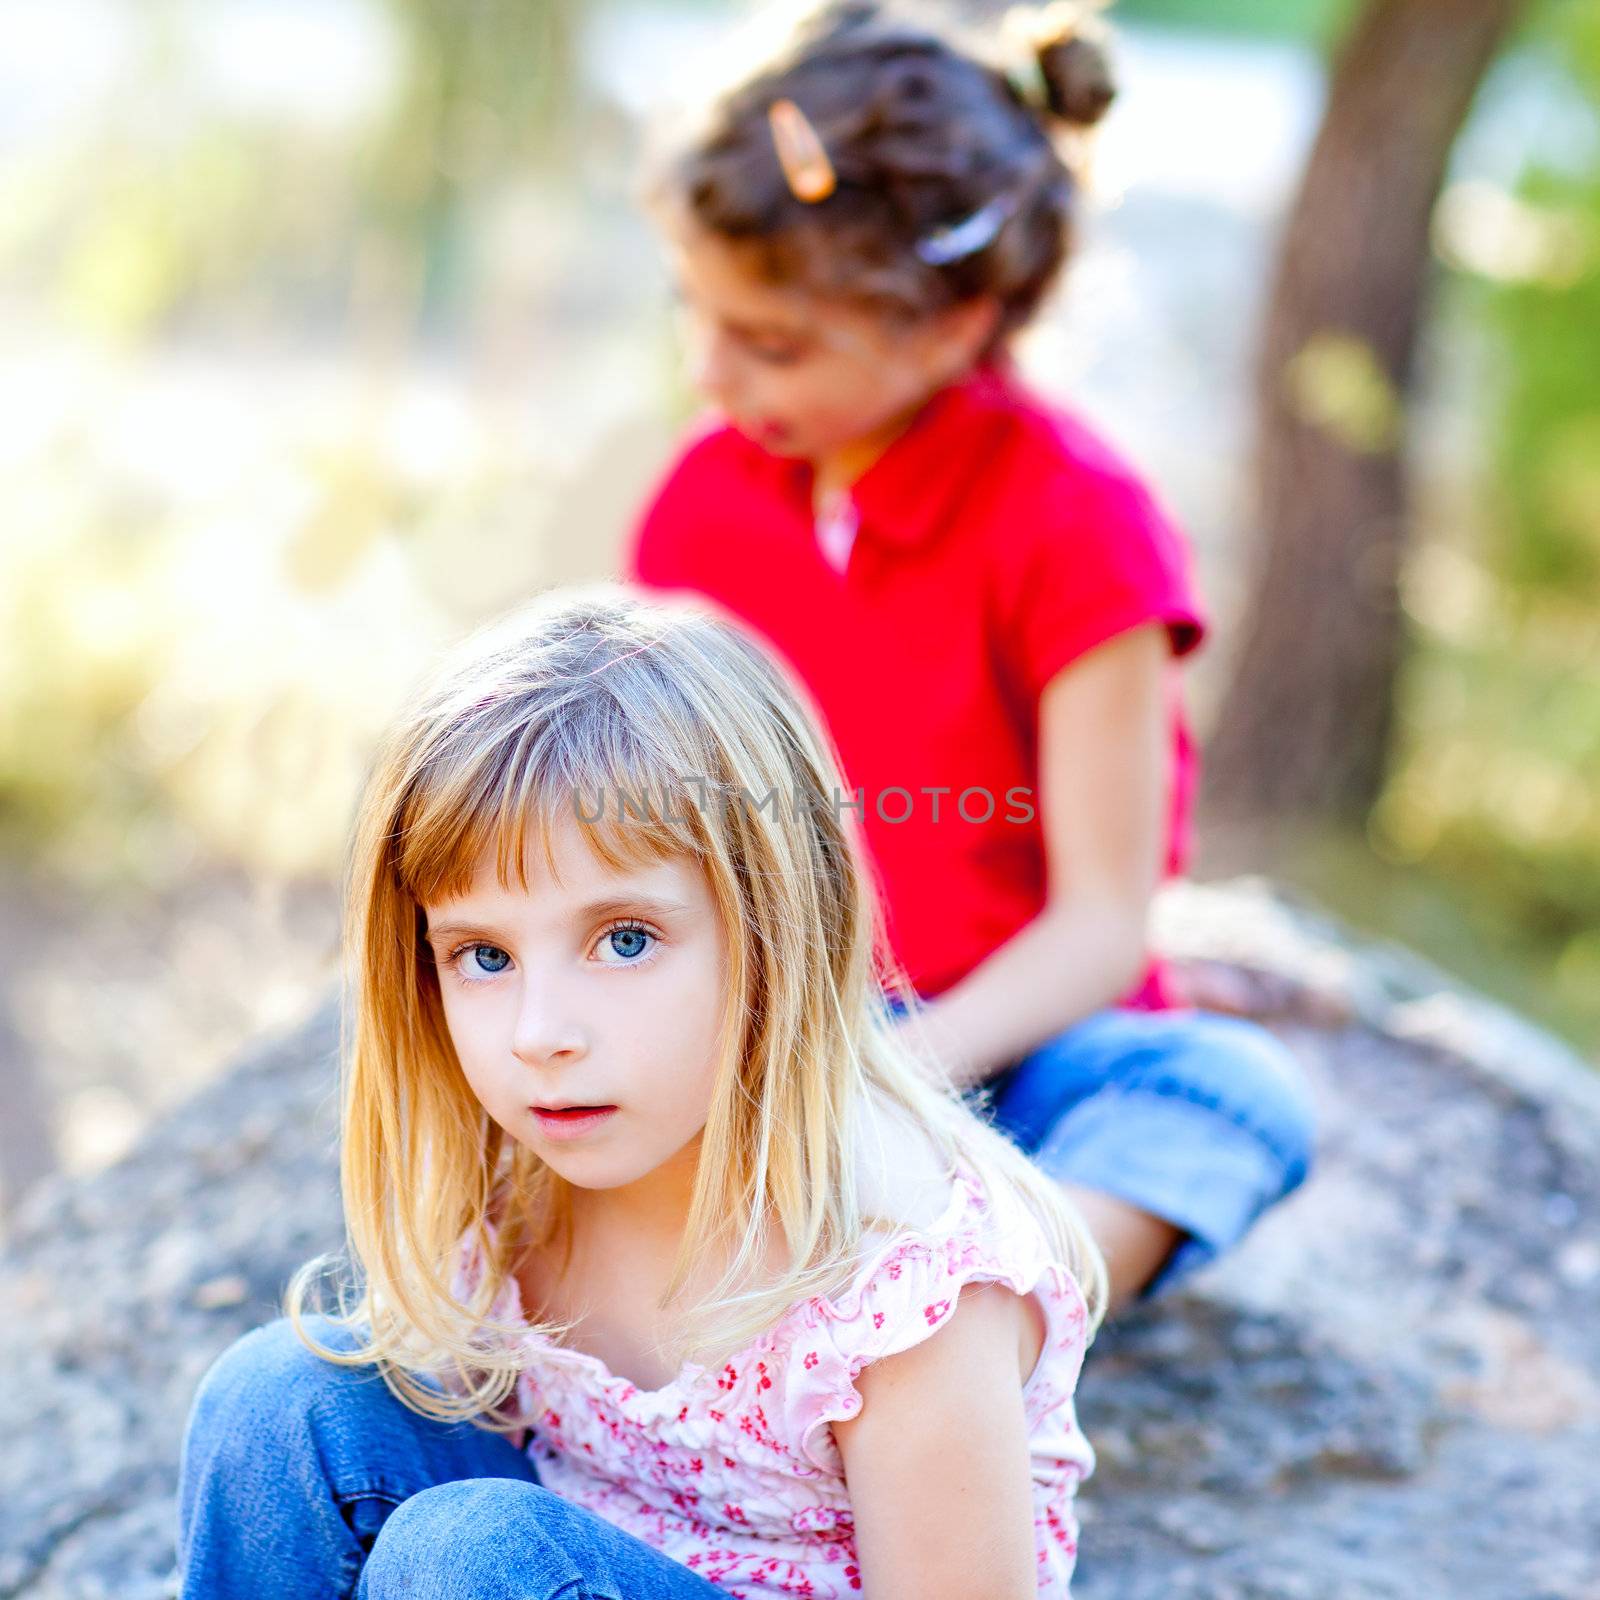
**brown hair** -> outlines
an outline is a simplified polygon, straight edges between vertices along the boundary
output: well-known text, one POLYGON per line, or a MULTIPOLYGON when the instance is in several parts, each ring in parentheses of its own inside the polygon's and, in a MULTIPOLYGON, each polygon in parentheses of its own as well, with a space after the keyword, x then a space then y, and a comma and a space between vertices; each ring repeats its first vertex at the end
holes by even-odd
POLYGON ((805 20, 781 54, 717 97, 700 127, 647 172, 647 203, 677 208, 700 228, 751 247, 757 270, 770 282, 796 284, 910 321, 987 293, 1001 306, 992 346, 1029 321, 1055 281, 1070 251, 1079 181, 1055 134, 1094 126, 1115 95, 1101 27, 1072 5, 1036 12, 1020 65, 1032 82, 1004 65, 998 52, 892 0, 834 0, 805 20), (837 181, 825 198, 809 203, 793 194, 774 146, 768 111, 780 99, 797 105, 818 134, 837 181))

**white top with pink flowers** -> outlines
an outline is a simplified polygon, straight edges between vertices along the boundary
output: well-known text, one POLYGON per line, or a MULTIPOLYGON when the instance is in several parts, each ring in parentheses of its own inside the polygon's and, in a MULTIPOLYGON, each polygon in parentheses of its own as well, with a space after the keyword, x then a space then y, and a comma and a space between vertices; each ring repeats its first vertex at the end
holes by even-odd
MULTIPOLYGON (((866 1365, 920 1343, 950 1319, 963 1285, 993 1280, 1037 1297, 1048 1327, 1041 1356, 1023 1391, 1031 1461, 1038 1595, 1064 1600, 1076 1560, 1078 1526, 1072 1506, 1078 1483, 1093 1470, 1094 1454, 1076 1419, 1073 1396, 1085 1350, 1087 1315, 1081 1290, 1069 1270, 1051 1256, 1043 1229, 1017 1198, 997 1205, 978 1177, 963 1166, 937 1223, 877 1238, 845 1293, 803 1301, 718 1373, 690 1363, 664 1388, 646 1391, 615 1375, 596 1357, 529 1333, 517 1397, 531 1426, 526 1448, 544 1485, 683 1563, 737 1598, 779 1594, 831 1600, 861 1591, 848 1489, 829 1422, 854 1416, 863 1402, 852 1381, 866 1365)), ((481 1279, 482 1256, 464 1235, 457 1263, 456 1291, 465 1296, 481 1279)), ((508 1281, 491 1314, 517 1321, 522 1314, 515 1281, 508 1281)))

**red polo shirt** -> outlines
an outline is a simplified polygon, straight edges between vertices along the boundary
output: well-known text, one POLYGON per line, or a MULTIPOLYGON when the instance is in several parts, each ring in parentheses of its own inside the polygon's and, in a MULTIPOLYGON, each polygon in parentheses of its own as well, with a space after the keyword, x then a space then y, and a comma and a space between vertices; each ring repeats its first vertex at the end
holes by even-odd
MULTIPOLYGON (((1125 630, 1156 620, 1166 624, 1176 659, 1199 645, 1206 625, 1191 586, 1185 544, 1128 466, 1074 417, 1032 393, 1007 362, 983 366, 937 394, 852 487, 860 524, 843 574, 828 565, 814 535, 810 463, 772 455, 715 417, 697 428, 635 529, 626 564, 634 582, 707 596, 762 635, 799 677, 828 721, 850 788, 862 790, 858 814, 886 903, 889 940, 919 993, 928 998, 961 979, 1040 912, 1046 900, 1046 857, 1038 810, 1038 708, 1044 686, 1082 654, 1125 630)), ((1196 761, 1174 666, 1168 670, 1173 763, 1167 872, 1183 869, 1196 761)), ((1156 962, 1122 1004, 1156 1009, 1172 1002, 1156 962)))

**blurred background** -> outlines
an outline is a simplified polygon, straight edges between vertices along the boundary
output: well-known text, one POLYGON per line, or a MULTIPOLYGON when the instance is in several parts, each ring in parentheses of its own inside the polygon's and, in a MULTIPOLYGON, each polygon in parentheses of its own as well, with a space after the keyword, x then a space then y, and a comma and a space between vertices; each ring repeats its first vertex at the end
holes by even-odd
MULTIPOLYGON (((643 128, 717 75, 749 8, 704 0, 0 0, 0 1215, 45 1173, 99 1168, 257 1036, 298 1020, 335 978, 342 845, 370 742, 433 648, 550 582, 612 575, 625 526, 690 413, 655 246, 632 198, 643 128)), ((1035 382, 1082 411, 1143 468, 1191 535, 1217 630, 1191 676, 1191 704, 1210 751, 1196 876, 1265 871, 1360 925, 1418 950, 1600 1057, 1600 6, 1577 0, 1120 0, 1122 94, 1100 138, 1081 252, 1060 296, 1020 351, 1035 382)))

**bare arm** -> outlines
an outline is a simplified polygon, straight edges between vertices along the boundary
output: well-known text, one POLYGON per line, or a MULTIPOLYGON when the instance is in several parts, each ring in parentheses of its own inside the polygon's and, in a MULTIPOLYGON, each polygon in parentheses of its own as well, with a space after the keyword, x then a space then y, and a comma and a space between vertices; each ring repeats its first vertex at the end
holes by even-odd
POLYGON ((1061 669, 1045 688, 1039 707, 1039 801, 1047 864, 1047 904, 1040 914, 962 980, 923 1008, 924 1046, 962 1088, 982 1081, 1073 1023, 1119 999, 1137 979, 1146 957, 1148 912, 1165 860, 1170 751, 1164 674, 1170 655, 1165 625, 1153 622, 1116 636, 1061 669))
POLYGON ((1030 1463, 1022 1389, 1043 1345, 1043 1320, 1035 1302, 1018 1296, 1001 1284, 968 1284, 951 1319, 923 1343, 867 1366, 855 1382, 864 1402, 856 1417, 831 1424, 845 1467, 865 1595, 872 1600, 967 1600, 980 1591, 987 1600, 1032 1600, 1037 1588, 1030 1463))

